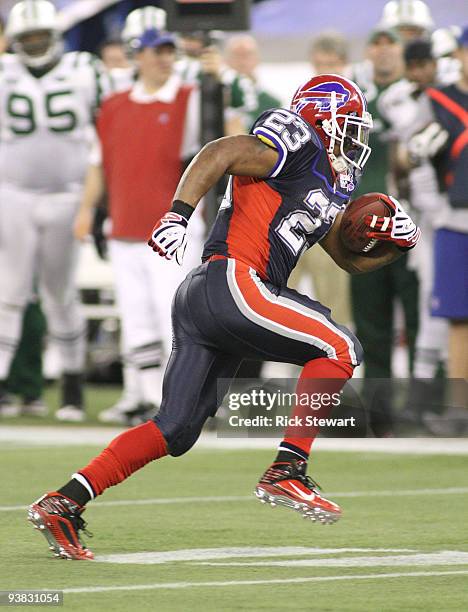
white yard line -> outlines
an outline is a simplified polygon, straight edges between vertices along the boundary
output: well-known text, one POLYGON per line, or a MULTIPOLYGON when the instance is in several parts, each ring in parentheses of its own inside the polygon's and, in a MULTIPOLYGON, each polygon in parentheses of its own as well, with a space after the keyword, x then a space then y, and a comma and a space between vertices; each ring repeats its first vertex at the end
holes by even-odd
MULTIPOLYGON (((212 503, 256 501, 256 498, 252 495, 246 496, 210 496, 142 499, 130 500, 98 501, 92 504, 92 508, 127 506, 184 504, 205 503, 212 503)), ((429 489, 395 490, 373 490, 367 491, 327 492, 327 496, 339 498, 393 497, 400 497, 426 495, 449 495, 468 494, 468 487, 450 487, 452 488, 429 489)), ((27 509, 27 505, 6 505, 0 507, 0 512, 5 512, 23 510, 27 509)))
POLYGON ((201 561, 199 565, 217 567, 293 567, 297 568, 306 567, 361 567, 414 566, 468 565, 468 552, 458 551, 440 551, 432 553, 421 553, 401 555, 373 556, 357 556, 338 558, 321 558, 295 559, 243 561, 201 561))
POLYGON ((399 572, 380 574, 320 576, 279 579, 257 580, 210 581, 204 582, 181 582, 148 584, 121 586, 92 586, 76 588, 68 588, 63 590, 63 594, 92 594, 104 592, 123 591, 134 591, 164 589, 184 589, 198 587, 220 587, 243 586, 253 586, 277 584, 294 584, 335 581, 372 580, 417 577, 436 577, 445 576, 468 575, 468 570, 456 570, 452 571, 441 571, 399 572))
MULTIPOLYGON (((105 555, 100 555, 95 558, 95 562, 125 564, 164 564, 176 561, 193 562, 204 565, 206 561, 241 558, 245 559, 293 556, 304 556, 313 557, 320 556, 323 561, 323 555, 342 555, 346 553, 409 553, 413 555, 419 553, 413 549, 363 548, 318 548, 293 546, 265 547, 248 547, 231 547, 192 549, 186 549, 152 552, 128 553, 105 555)), ((450 554, 464 555, 468 554, 454 551, 450 554)))
MULTIPOLYGON (((4 420, 0 424, 0 446, 17 445, 21 448, 28 447, 69 446, 104 446, 113 438, 122 432, 124 428, 105 427, 45 426, 28 426, 6 425, 4 420)), ((391 438, 387 439, 365 438, 319 438, 314 445, 314 450, 330 451, 373 452, 415 454, 439 454, 464 455, 468 454, 468 438, 391 438)), ((204 432, 197 443, 195 449, 203 450, 274 449, 278 438, 234 438, 218 437, 216 432, 204 432)))
POLYGON ((464 494, 468 493, 468 487, 448 487, 450 488, 431 489, 433 488, 406 490, 383 490, 348 492, 335 492, 327 493, 327 495, 331 496, 351 498, 358 497, 399 497, 423 495, 439 495, 464 494))

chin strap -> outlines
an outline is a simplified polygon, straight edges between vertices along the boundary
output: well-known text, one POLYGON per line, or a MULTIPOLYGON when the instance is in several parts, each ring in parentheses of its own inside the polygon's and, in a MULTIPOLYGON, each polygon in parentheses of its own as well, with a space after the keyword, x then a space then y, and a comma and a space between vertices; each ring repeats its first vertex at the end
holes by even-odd
POLYGON ((336 96, 336 92, 332 90, 330 98, 330 105, 331 119, 326 122, 327 126, 329 132, 330 142, 328 149, 328 154, 333 155, 334 153, 334 147, 336 139, 336 129, 337 125, 336 120, 337 105, 336 96))
POLYGON ((343 173, 348 171, 349 170, 349 166, 345 159, 341 156, 337 157, 333 154, 329 154, 332 164, 333 169, 338 173, 343 173))
POLYGON ((326 132, 330 139, 330 143, 328 147, 327 152, 330 158, 333 169, 338 173, 342 173, 348 170, 349 166, 345 159, 342 156, 336 157, 334 153, 336 140, 337 126, 336 116, 337 112, 337 105, 336 92, 332 90, 330 98, 330 107, 331 119, 323 122, 322 126, 326 132))

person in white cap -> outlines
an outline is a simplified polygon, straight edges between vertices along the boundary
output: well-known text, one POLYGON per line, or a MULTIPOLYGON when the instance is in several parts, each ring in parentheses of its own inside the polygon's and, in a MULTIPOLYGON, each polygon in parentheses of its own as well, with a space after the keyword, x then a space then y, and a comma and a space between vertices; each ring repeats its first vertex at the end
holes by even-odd
POLYGON ((200 218, 193 227, 193 240, 183 267, 154 260, 146 246, 157 211, 163 214, 168 210, 185 162, 199 150, 199 94, 193 87, 186 85, 175 71, 176 45, 174 35, 151 27, 132 41, 133 59, 138 69, 138 78, 133 87, 109 98, 103 105, 97 121, 99 146, 92 156, 80 210, 75 223, 75 234, 78 239, 84 238, 90 231, 93 210, 106 190, 108 194, 110 223, 109 254, 114 273, 117 300, 122 324, 122 357, 133 378, 125 381, 127 394, 122 398, 130 404, 111 407, 99 418, 108 422, 130 422, 139 403, 146 409, 160 405, 163 367, 171 351, 172 337, 170 319, 171 302, 176 288, 190 268, 200 258, 203 224, 200 218), (136 403, 131 406, 128 392, 139 394, 136 403))

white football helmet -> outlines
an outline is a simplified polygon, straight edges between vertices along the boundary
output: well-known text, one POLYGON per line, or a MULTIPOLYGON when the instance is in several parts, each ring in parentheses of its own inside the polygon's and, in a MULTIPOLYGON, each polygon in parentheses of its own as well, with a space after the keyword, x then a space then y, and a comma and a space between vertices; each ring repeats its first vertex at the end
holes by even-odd
POLYGON ((7 38, 11 44, 13 50, 21 59, 24 64, 31 68, 42 68, 52 63, 59 58, 63 51, 63 43, 61 34, 58 24, 57 12, 54 5, 47 0, 22 0, 13 7, 8 17, 5 32, 7 38), (25 37, 35 33, 42 33, 46 34, 43 41, 28 41, 25 37))
POLYGON ((427 31, 432 31, 434 24, 430 10, 426 3, 421 0, 391 0, 385 4, 380 22, 378 24, 377 28, 388 29, 406 26, 415 27, 427 31))
POLYGON ((127 45, 132 40, 141 36, 146 30, 153 29, 160 31, 164 31, 166 28, 166 12, 162 9, 151 6, 147 6, 133 11, 127 16, 122 33, 122 39, 127 45))
POLYGON ((440 28, 434 31, 431 38, 433 47, 433 51, 436 58, 447 56, 451 55, 458 47, 458 39, 461 34, 461 28, 457 26, 448 26, 450 27, 440 28))

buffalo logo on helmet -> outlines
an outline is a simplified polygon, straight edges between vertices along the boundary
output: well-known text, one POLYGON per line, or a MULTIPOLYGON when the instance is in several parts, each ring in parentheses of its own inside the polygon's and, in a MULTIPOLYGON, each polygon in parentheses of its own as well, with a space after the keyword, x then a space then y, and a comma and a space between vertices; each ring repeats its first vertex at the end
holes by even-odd
POLYGON ((325 82, 314 86, 308 89, 299 91, 296 94, 293 101, 293 106, 296 112, 300 113, 300 111, 308 105, 312 103, 317 111, 327 112, 331 110, 331 104, 332 92, 336 93, 336 108, 338 109, 346 104, 351 96, 351 92, 338 82, 325 82))

